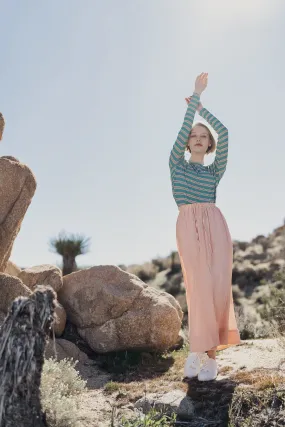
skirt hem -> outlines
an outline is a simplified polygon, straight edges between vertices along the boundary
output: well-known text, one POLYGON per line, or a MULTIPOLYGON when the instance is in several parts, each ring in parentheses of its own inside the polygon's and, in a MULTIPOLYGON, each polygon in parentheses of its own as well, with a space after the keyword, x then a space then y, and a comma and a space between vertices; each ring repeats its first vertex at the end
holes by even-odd
POLYGON ((209 346, 206 348, 199 347, 191 348, 190 352, 205 352, 213 350, 220 351, 230 347, 233 346, 241 344, 241 342, 240 335, 238 330, 233 330, 228 332, 228 338, 225 343, 225 340, 221 340, 215 345, 209 346))

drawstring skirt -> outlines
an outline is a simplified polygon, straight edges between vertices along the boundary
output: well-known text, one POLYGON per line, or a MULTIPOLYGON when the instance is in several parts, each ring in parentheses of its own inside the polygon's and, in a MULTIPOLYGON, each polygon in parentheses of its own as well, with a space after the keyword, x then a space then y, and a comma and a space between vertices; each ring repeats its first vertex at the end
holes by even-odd
POLYGON ((235 317, 232 292, 232 274, 233 252, 232 240, 224 216, 214 203, 194 203, 180 206, 176 226, 176 232, 177 246, 183 273, 188 311, 189 341, 191 352, 202 352, 210 350, 219 350, 240 343, 240 337, 235 317))

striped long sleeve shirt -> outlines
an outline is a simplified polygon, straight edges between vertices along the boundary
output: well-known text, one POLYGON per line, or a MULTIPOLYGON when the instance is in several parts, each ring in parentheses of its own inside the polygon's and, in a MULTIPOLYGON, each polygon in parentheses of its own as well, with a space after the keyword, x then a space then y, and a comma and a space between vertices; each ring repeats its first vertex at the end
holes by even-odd
POLYGON ((199 114, 209 123, 218 134, 217 148, 214 162, 207 166, 198 163, 186 161, 184 156, 190 134, 193 124, 195 114, 200 100, 200 96, 194 92, 187 108, 183 123, 176 140, 172 148, 169 159, 169 163, 172 186, 172 191, 175 201, 178 206, 186 204, 211 202, 216 203, 216 189, 226 169, 228 154, 228 131, 226 127, 205 108, 202 108, 199 114))

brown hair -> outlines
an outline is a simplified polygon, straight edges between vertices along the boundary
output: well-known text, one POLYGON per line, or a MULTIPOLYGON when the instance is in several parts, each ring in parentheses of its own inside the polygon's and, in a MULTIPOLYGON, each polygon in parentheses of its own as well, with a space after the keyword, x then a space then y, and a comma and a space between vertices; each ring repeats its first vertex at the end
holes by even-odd
MULTIPOLYGON (((209 134, 209 140, 210 138, 211 147, 206 151, 206 155, 207 154, 214 152, 216 148, 216 142, 214 137, 212 133, 208 127, 204 124, 199 122, 195 124, 195 125, 192 129, 189 136, 190 138, 191 133, 195 126, 201 126, 207 130, 209 134)), ((189 140, 186 149, 187 152, 188 150, 191 154, 191 152, 189 144, 189 140)))
POLYGON ((0 115, 0 141, 2 138, 5 126, 5 121, 3 116, 1 112, 0 115))

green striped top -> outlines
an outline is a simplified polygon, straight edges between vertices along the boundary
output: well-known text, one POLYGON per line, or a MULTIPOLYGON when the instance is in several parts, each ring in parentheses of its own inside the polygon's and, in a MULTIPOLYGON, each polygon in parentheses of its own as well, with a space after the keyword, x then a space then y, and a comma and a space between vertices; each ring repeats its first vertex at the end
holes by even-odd
POLYGON ((228 131, 226 127, 205 108, 202 108, 199 114, 207 121, 218 134, 218 139, 215 159, 213 163, 207 166, 186 160, 184 156, 185 151, 193 124, 194 118, 200 99, 200 95, 194 92, 188 105, 182 126, 179 132, 170 154, 169 163, 172 186, 172 191, 175 201, 178 206, 185 204, 200 203, 216 203, 216 189, 226 169, 228 154, 228 131))

